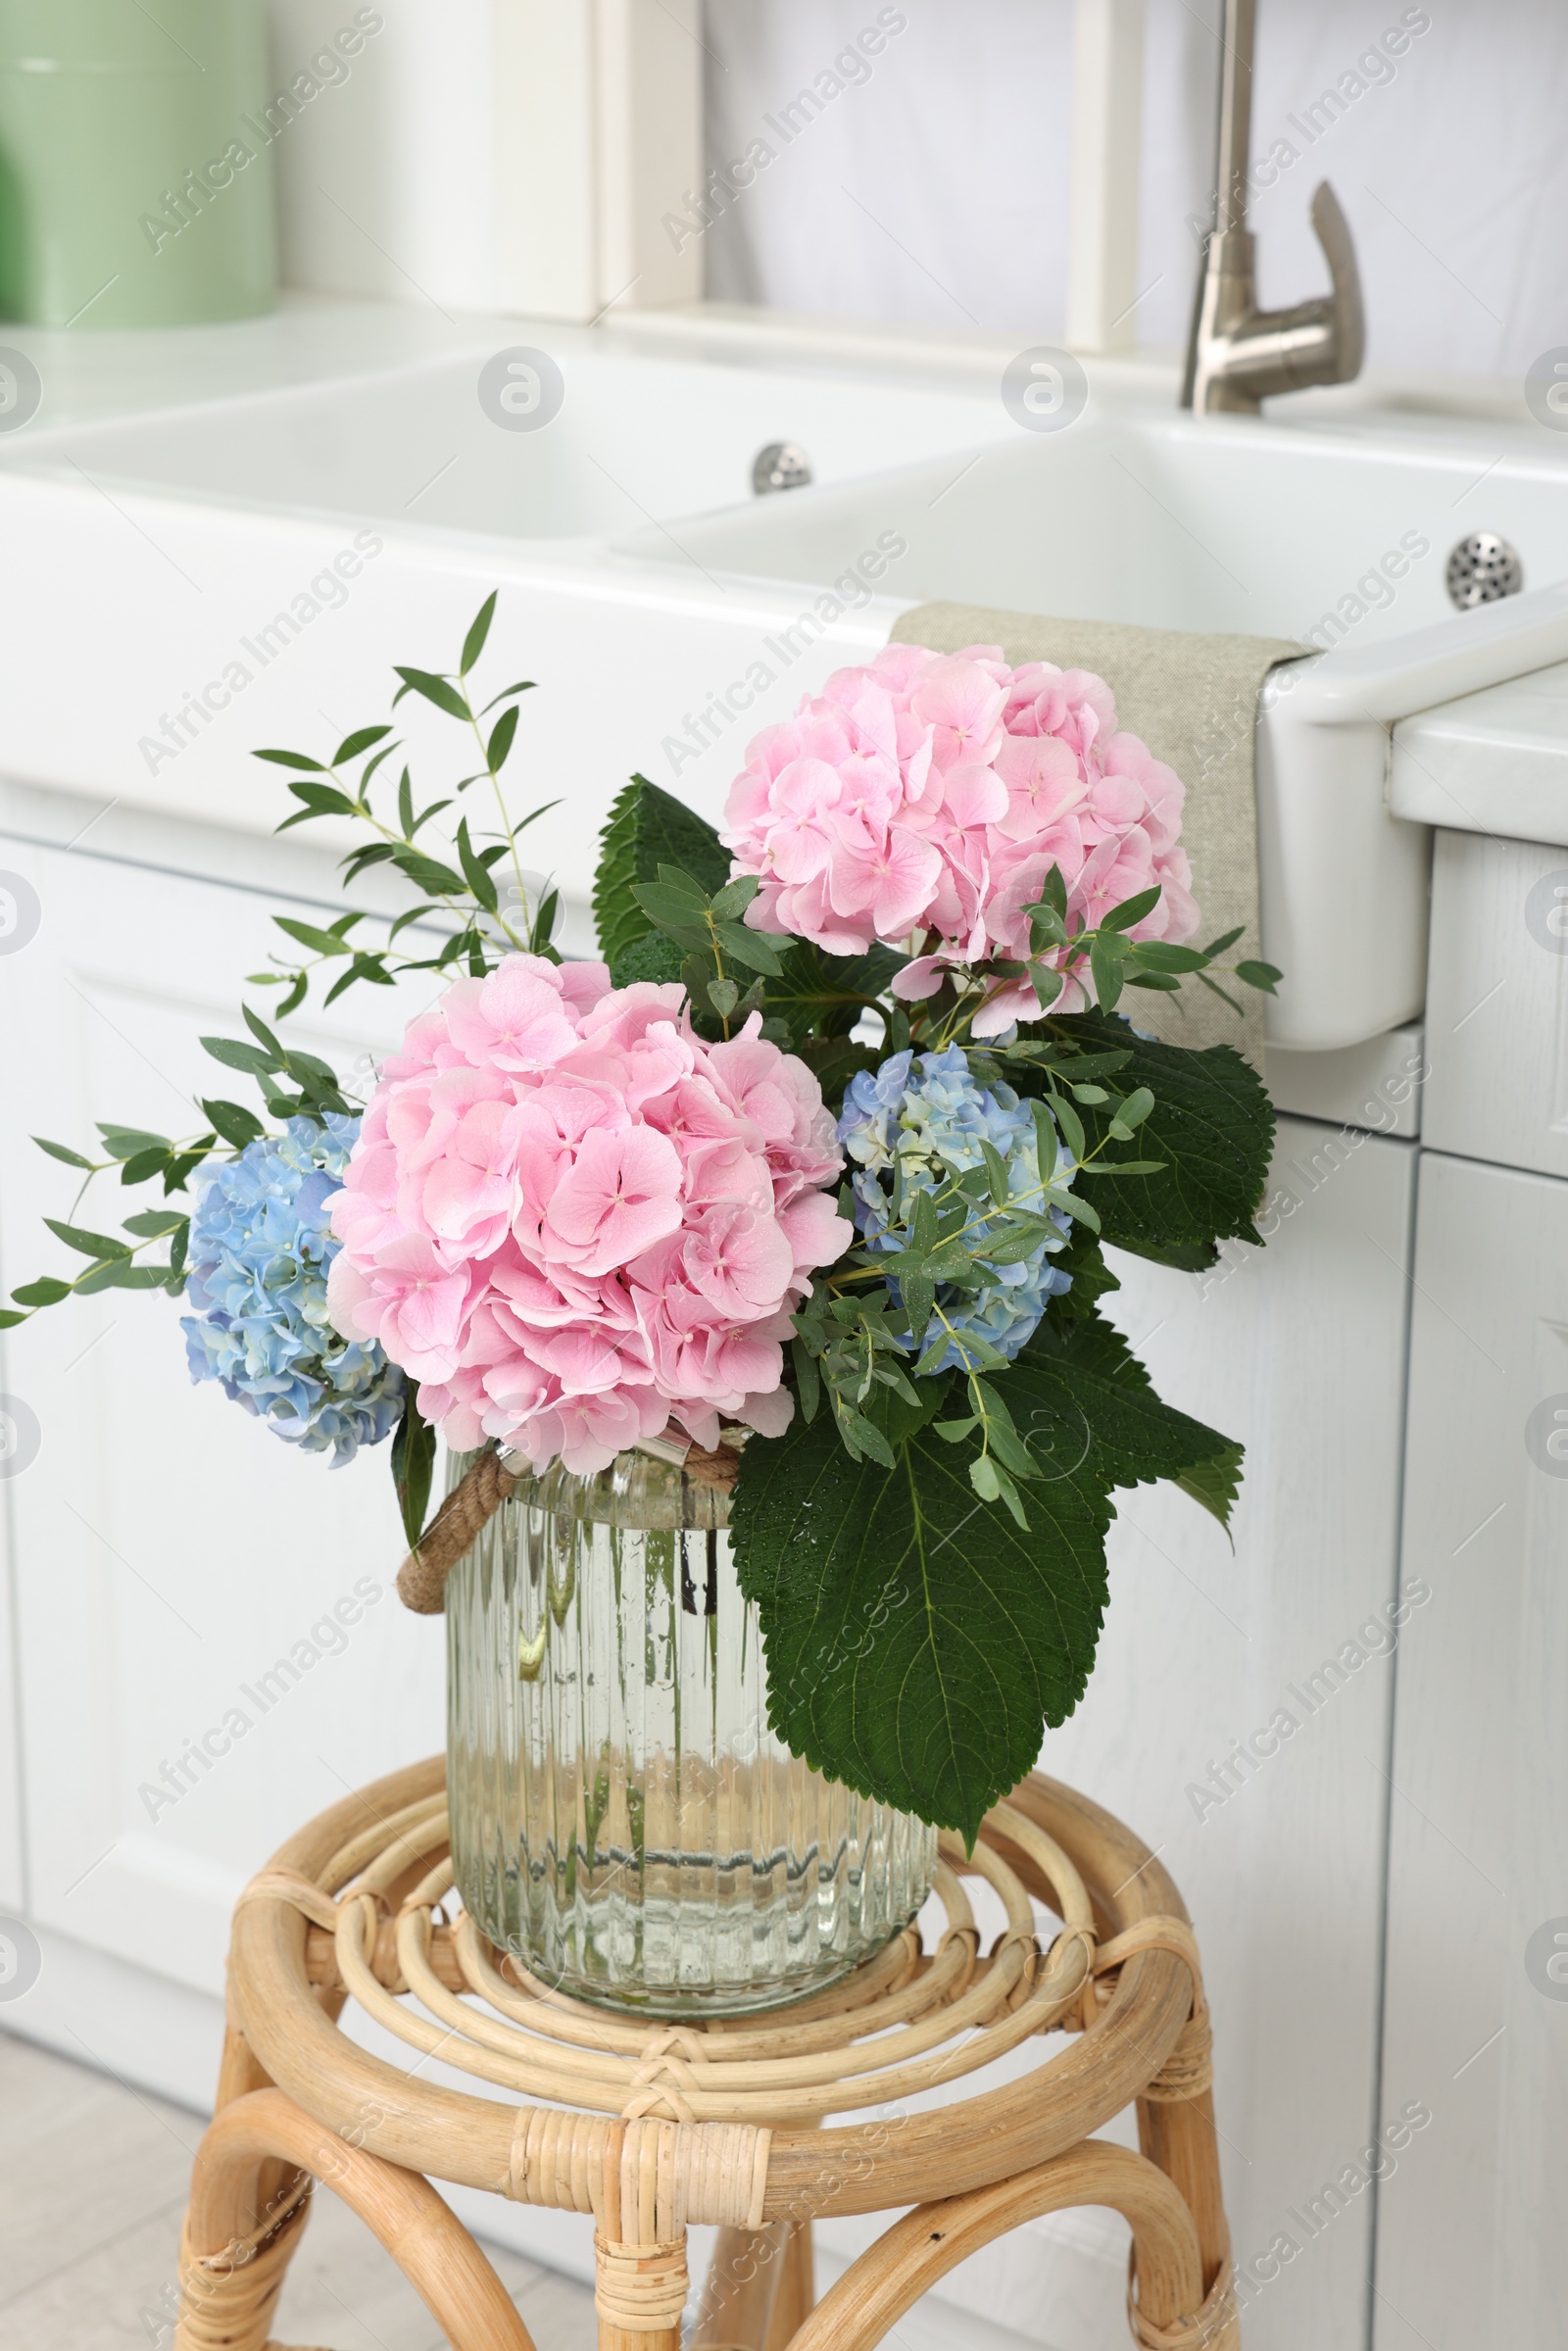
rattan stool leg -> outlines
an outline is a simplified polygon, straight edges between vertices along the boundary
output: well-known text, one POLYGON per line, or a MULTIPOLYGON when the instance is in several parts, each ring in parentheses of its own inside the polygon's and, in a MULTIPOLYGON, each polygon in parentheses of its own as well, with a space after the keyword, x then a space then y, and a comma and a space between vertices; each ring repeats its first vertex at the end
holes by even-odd
POLYGON ((719 2230, 687 2351, 773 2351, 774 2344, 786 2346, 805 2313, 790 2316, 796 2297, 790 2291, 789 2266, 797 2234, 797 2225, 782 2219, 755 2231, 731 2227, 719 2230))
POLYGON ((765 2351, 787 2351, 809 2315, 815 2303, 813 2242, 810 2221, 790 2223, 790 2234, 785 2249, 780 2284, 770 2332, 765 2340, 765 2351))
POLYGON ((666 2243, 627 2243, 596 2231, 596 2304, 599 2326, 599 2351, 681 2351, 681 2326, 688 2289, 685 2235, 666 2243))
POLYGON ((455 2351, 536 2351, 531 2337, 489 2262, 429 2181, 350 2144, 274 2088, 250 2091, 227 2104, 209 2127, 196 2156, 181 2265, 182 2305, 175 2351, 264 2351, 285 2269, 303 2225, 303 2201, 274 2223, 264 2213, 260 2240, 256 2229, 259 2175, 275 2160, 329 2186, 370 2228, 421 2297, 455 2351))
MULTIPOLYGON (((982 2189, 917 2207, 884 2233, 830 2289, 796 2335, 790 2351, 873 2351, 899 2320, 940 2277, 993 2240, 1045 2212, 1100 2203, 1122 2212, 1133 2228, 1140 2319, 1153 2328, 1179 2329, 1182 2321, 1198 2318, 1203 2301, 1196 2229, 1188 2207, 1171 2181, 1147 2159, 1119 2146, 1092 2139, 1050 2162, 982 2189)), ((1218 2343, 1205 2318, 1181 2338, 1196 2351, 1218 2343)))
MULTIPOLYGON (((254 2090, 275 2086, 255 2054, 242 2031, 231 2020, 225 2027, 215 2103, 215 2114, 254 2090)), ((286 2209, 300 2179, 296 2168, 275 2160, 261 2166, 256 2178, 254 2207, 244 2223, 248 2232, 260 2229, 268 2218, 274 2218, 286 2209)))
MULTIPOLYGON (((1172 2180, 1192 2212, 1198 2234, 1205 2293, 1210 2293, 1231 2269, 1231 2243, 1223 2203, 1212 2089, 1203 2089, 1183 2100, 1140 2100, 1138 2108, 1140 2143, 1145 2155, 1172 2180)), ((1233 2320, 1234 2332, 1213 2337, 1214 2351, 1232 2351, 1239 2338, 1239 2327, 1233 2320)))

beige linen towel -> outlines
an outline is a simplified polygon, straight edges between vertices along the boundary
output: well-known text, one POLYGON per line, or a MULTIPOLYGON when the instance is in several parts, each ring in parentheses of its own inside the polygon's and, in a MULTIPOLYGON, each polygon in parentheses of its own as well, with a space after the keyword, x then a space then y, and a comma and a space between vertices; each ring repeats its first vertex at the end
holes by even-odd
MULTIPOLYGON (((1177 772, 1186 787, 1183 833, 1201 919, 1200 942, 1242 924, 1244 936, 1223 960, 1259 955, 1254 735, 1258 691, 1272 666, 1313 650, 1286 641, 1248 636, 1187 633, 1083 619, 1059 619, 952 603, 930 603, 901 615, 891 639, 952 653, 973 645, 999 645, 1010 665, 1036 661, 1096 671, 1106 679, 1115 695, 1119 723, 1177 772)), ((1141 1027, 1187 1047, 1231 1043, 1261 1068, 1264 1023, 1261 995, 1220 975, 1221 984, 1246 1006, 1241 1019, 1192 978, 1177 997, 1140 989, 1126 994, 1121 1004, 1141 1027)))

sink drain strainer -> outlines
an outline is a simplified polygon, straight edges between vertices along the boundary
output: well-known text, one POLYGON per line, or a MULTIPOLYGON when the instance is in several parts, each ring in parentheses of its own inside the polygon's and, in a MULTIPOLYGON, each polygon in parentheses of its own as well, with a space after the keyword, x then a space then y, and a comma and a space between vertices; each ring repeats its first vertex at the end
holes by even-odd
POLYGON ((766 445, 759 451, 752 467, 752 489, 759 497, 811 485, 813 470, 809 459, 799 445, 788 440, 766 445))
POLYGON ((1523 564, 1515 548, 1496 532, 1476 532, 1457 543, 1448 556, 1446 576, 1448 598, 1457 609, 1465 611, 1519 593, 1524 585, 1523 564))

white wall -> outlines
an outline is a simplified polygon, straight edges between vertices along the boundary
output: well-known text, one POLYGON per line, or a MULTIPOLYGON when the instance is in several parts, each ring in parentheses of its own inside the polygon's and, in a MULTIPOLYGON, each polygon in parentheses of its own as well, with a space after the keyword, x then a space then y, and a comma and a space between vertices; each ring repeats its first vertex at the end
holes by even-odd
POLYGON ((806 311, 933 322, 952 327, 1034 324, 1061 333, 1066 275, 1072 0, 902 0, 896 9, 858 0, 707 0, 709 164, 739 156, 758 138, 775 150, 756 181, 707 234, 709 296, 806 311), (801 93, 844 77, 833 67, 861 31, 899 25, 880 54, 791 139, 766 122, 801 93))
MULTIPOLYGON (((814 312, 1055 337, 1064 332, 1073 0, 707 0, 702 22, 709 163, 725 164, 760 137, 774 157, 700 240, 710 296, 814 312), (790 137, 765 125, 879 17, 905 20, 864 73, 790 137)), ((1253 151, 1285 138, 1297 152, 1253 202, 1263 299, 1287 304, 1323 289, 1327 278, 1306 220, 1313 185, 1330 176, 1351 220, 1367 286, 1370 366, 1514 375, 1568 334, 1568 150, 1559 129, 1568 88, 1568 13, 1548 1, 1260 0, 1253 151), (1430 21, 1392 70, 1311 143, 1288 121, 1339 84, 1384 31, 1413 15, 1430 21)), ((501 225, 508 143, 525 139, 534 93, 497 99, 497 23, 528 16, 509 0, 376 0, 382 23, 344 79, 314 97, 277 144, 285 282, 457 310, 513 307, 507 289, 539 282, 540 254, 581 238, 583 189, 554 173, 514 233, 529 247, 521 278, 501 225)), ((1142 343, 1170 349, 1184 340, 1198 252, 1190 218, 1208 209, 1221 0, 1148 0, 1139 328, 1142 343)), ((285 86, 356 12, 352 0, 270 0, 276 81, 285 86)), ((684 44, 698 0, 662 14, 684 44)))
POLYGON ((701 292, 701 254, 662 223, 701 172, 701 0, 270 0, 273 86, 304 101, 276 137, 283 282, 296 288, 377 297, 452 313, 480 310, 591 321, 621 298, 645 306, 695 300, 701 292), (347 25, 356 54, 346 65, 337 35, 347 25))
MULTIPOLYGON (((1316 179, 1331 176, 1353 224, 1368 292, 1370 366, 1513 374, 1568 334, 1568 237, 1561 233, 1568 164, 1559 122, 1568 89, 1568 14, 1545 0, 1427 0, 1428 31, 1311 146, 1287 124, 1409 10, 1398 0, 1260 0, 1254 121, 1258 149, 1287 136, 1298 154, 1254 205, 1263 299, 1288 304, 1327 287, 1305 215, 1316 179)), ((709 234, 709 292, 726 299, 1047 335, 1062 331, 1071 21, 1067 0, 899 0, 908 22, 866 85, 839 97, 709 234)), ((1185 338, 1198 253, 1185 216, 1204 211, 1210 183, 1219 0, 1149 0, 1139 323, 1143 343, 1173 347, 1185 338)), ((871 0, 707 0, 710 161, 741 151, 760 114, 796 93, 877 10, 871 0)))
POLYGON ((270 0, 273 83, 286 89, 358 15, 384 21, 339 78, 308 101, 276 142, 282 280, 291 286, 369 296, 448 310, 491 308, 498 303, 497 167, 493 0, 379 0, 372 10, 358 9, 358 0, 270 0))

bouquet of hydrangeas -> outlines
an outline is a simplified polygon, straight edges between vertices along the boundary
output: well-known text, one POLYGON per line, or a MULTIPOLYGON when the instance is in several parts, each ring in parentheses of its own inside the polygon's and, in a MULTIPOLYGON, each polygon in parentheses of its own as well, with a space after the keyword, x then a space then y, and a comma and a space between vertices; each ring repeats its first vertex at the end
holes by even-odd
MULTIPOLYGON (((280 993, 271 1024, 247 1006, 248 1038, 204 1040, 217 1060, 257 1078, 270 1127, 234 1102, 203 1100, 201 1131, 180 1140, 105 1126, 102 1160, 45 1142, 56 1159, 164 1191, 114 1238, 50 1220, 85 1270, 20 1289, 1 1325, 74 1293, 125 1285, 185 1293, 190 1365, 296 1444, 345 1460, 387 1436, 411 1543, 425 1526, 435 1438, 590 1474, 633 1445, 742 1445, 730 1519, 741 1586, 760 1611, 774 1729, 806 1760, 868 1794, 969 1834, 1083 1694, 1106 1600, 1105 1542, 1115 1487, 1169 1477, 1226 1522, 1241 1447, 1163 1404, 1100 1302, 1116 1285, 1102 1244, 1194 1269, 1251 1229, 1273 1134, 1265 1093, 1234 1050, 1181 1051, 1145 1037, 1121 1009, 1124 991, 1222 986, 1214 973, 1237 934, 1199 947, 1176 775, 1118 726, 1110 688, 1089 673, 899 645, 846 671, 751 744, 718 831, 639 776, 614 803, 594 890, 602 960, 562 960, 556 891, 527 889, 505 792, 523 684, 478 705, 471 681, 491 629, 492 596, 450 675, 402 667, 400 684, 473 731, 483 764, 421 810, 407 766, 390 794, 391 726, 360 729, 326 761, 274 750, 304 821, 334 814, 368 829, 346 873, 390 864, 416 895, 393 924, 351 911, 324 928, 278 916, 291 953, 254 980, 280 993), (420 973, 431 995, 363 1104, 277 1032, 309 996, 420 973), (490 802, 438 855, 419 835, 475 786, 490 802)), ((1245 986, 1271 988, 1279 974, 1250 962, 1223 967, 1245 986)))

